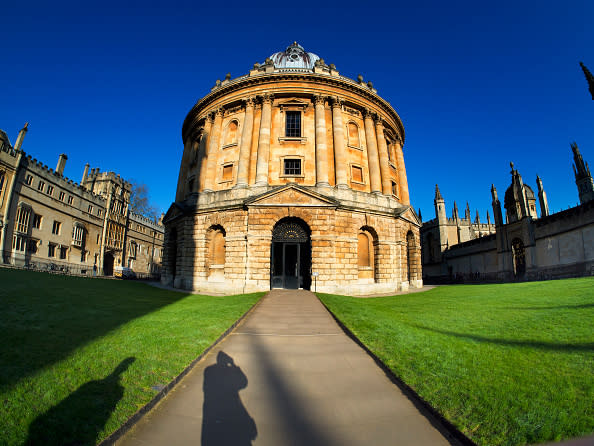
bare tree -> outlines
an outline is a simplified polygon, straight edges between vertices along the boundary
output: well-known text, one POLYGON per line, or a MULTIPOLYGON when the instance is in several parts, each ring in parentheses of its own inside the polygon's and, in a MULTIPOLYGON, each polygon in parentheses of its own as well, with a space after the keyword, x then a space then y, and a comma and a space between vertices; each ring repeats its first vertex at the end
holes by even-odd
POLYGON ((148 185, 134 181, 133 180, 130 198, 130 205, 132 212, 146 216, 156 220, 159 215, 159 211, 149 200, 149 194, 148 185))

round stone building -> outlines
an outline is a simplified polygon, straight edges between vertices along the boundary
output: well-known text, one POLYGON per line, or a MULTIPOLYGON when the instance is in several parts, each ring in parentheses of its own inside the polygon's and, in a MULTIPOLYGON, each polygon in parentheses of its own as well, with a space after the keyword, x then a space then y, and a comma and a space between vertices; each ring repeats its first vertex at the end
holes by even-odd
POLYGON ((182 127, 183 151, 175 201, 165 216, 165 238, 162 283, 199 292, 235 293, 268 290, 272 288, 301 288, 344 294, 366 294, 396 291, 422 285, 419 233, 420 221, 410 205, 403 153, 404 127, 394 108, 378 95, 372 84, 341 76, 334 65, 305 50, 295 42, 284 51, 273 54, 262 64, 255 64, 248 74, 232 79, 229 74, 190 110, 182 127))

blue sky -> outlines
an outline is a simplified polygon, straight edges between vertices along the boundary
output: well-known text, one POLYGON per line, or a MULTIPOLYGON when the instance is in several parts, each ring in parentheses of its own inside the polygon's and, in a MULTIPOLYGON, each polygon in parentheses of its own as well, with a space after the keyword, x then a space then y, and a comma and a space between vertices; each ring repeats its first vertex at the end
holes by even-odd
POLYGON ((433 218, 434 183, 438 183, 450 214, 455 199, 461 212, 469 200, 473 217, 477 208, 483 220, 490 207, 490 187, 493 182, 502 196, 510 182, 509 161, 513 161, 526 182, 536 190, 535 175, 541 175, 553 212, 575 205, 579 201, 572 172, 570 143, 576 140, 585 159, 594 164, 594 105, 578 62, 582 60, 594 73, 594 1, 484 2, 277 2, 255 6, 237 2, 15 2, 3 5, 0 32, 0 126, 13 142, 25 121, 31 124, 22 149, 54 169, 60 152, 69 155, 65 175, 79 182, 85 163, 148 184, 153 202, 165 212, 173 200, 182 151, 181 126, 188 111, 227 71, 235 78, 295 40, 352 79, 361 73, 400 114, 407 132, 404 150, 412 203, 428 219, 433 218))

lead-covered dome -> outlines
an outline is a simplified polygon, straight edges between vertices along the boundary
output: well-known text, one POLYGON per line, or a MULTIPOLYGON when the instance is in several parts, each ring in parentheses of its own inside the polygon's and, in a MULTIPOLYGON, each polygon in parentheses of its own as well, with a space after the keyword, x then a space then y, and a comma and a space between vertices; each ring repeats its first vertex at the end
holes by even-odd
POLYGON ((303 47, 296 42, 294 42, 283 52, 279 52, 275 53, 270 56, 275 68, 296 68, 313 69, 315 62, 321 58, 313 53, 305 51, 303 47))

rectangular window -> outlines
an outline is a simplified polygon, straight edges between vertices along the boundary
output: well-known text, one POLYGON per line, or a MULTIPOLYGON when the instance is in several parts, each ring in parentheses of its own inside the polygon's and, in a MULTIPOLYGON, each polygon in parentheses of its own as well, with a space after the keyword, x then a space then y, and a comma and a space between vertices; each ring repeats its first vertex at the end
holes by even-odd
POLYGON ((351 177, 353 182, 363 183, 363 171, 361 167, 355 166, 351 166, 351 177))
POLYGON ((5 174, 4 172, 0 172, 0 197, 1 195, 3 190, 5 179, 5 174))
POLYGON ((83 250, 81 253, 81 262, 84 263, 87 261, 87 257, 88 251, 83 250))
POLYGON ((57 245, 49 243, 51 244, 48 244, 48 257, 55 257, 55 250, 56 246, 57 245))
POLYGON ((31 175, 27 175, 25 181, 25 182, 27 185, 31 185, 33 180, 33 176, 31 175))
POLYGON ((45 184, 44 182, 40 180, 38 184, 38 190, 42 192, 43 192, 44 186, 45 188, 45 184))
POLYGON ((29 224, 31 216, 31 208, 24 206, 19 206, 17 211, 16 220, 16 230, 19 232, 26 233, 28 232, 29 224))
POLYGON ((71 205, 73 204, 73 196, 69 196, 68 199, 68 204, 71 205))
POLYGON ((231 181, 233 178, 233 164, 223 165, 223 170, 222 181, 231 181))
POLYGON ((101 217, 102 215, 102 210, 100 209, 98 209, 97 213, 98 217, 101 217))
POLYGON ((90 205, 89 203, 88 208, 88 213, 92 213, 93 211, 93 205, 90 205))
POLYGON ((65 193, 64 192, 60 192, 59 195, 59 199, 60 201, 64 201, 65 195, 65 193))
POLYGON ((285 137, 301 137, 301 112, 297 111, 286 111, 286 130, 285 137))
POLYGON ((398 196, 398 186, 396 182, 392 181, 391 182, 392 193, 394 196, 398 196))
POLYGON ((61 226, 61 222, 57 221, 54 221, 53 224, 52 230, 52 234, 54 234, 59 235, 60 233, 61 226))
POLYGON ((284 159, 284 175, 291 175, 296 176, 301 175, 301 160, 299 159, 284 159))
POLYGON ((20 235, 14 235, 13 240, 13 250, 22 252, 25 251, 26 247, 26 239, 24 236, 20 235))
POLYGON ((42 216, 38 214, 34 214, 33 219, 33 227, 36 229, 41 229, 42 216))
POLYGON ((67 259, 67 248, 65 247, 61 247, 60 250, 60 259, 67 259))
POLYGON ((38 240, 34 240, 30 239, 28 245, 28 252, 32 254, 38 253, 37 252, 37 248, 38 240))
POLYGON ((52 194, 53 196, 54 187, 50 185, 48 185, 47 190, 47 194, 51 196, 52 194))

